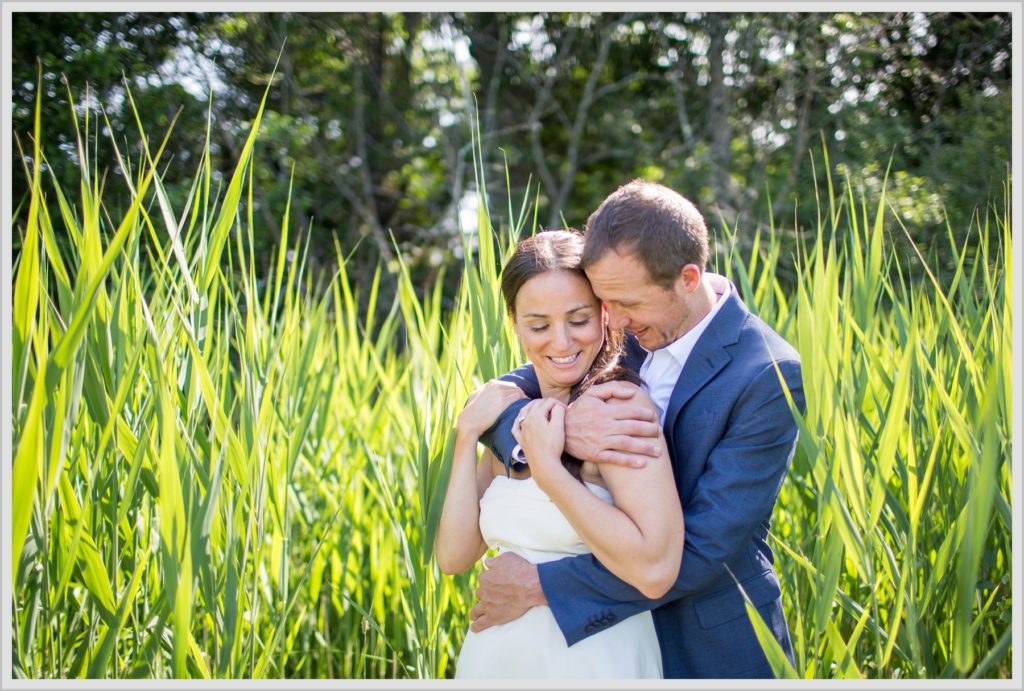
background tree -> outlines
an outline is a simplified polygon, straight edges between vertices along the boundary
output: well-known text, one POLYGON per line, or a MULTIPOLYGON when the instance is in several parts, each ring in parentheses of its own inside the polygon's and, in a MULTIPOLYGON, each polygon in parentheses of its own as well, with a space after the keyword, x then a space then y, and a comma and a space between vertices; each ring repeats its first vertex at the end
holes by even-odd
MULTIPOLYGON (((94 142, 99 171, 109 173, 107 187, 112 204, 129 204, 128 188, 113 181, 122 173, 114 163, 112 140, 122 147, 122 153, 139 159, 138 129, 127 98, 126 85, 130 86, 132 98, 149 137, 161 137, 177 116, 178 126, 196 136, 174 138, 178 148, 167 157, 166 177, 171 195, 179 201, 186 192, 197 164, 208 107, 204 86, 195 80, 196 71, 183 69, 190 58, 201 57, 199 42, 205 27, 219 19, 209 14, 14 12, 12 24, 12 120, 14 133, 12 196, 15 208, 27 208, 25 166, 29 161, 20 155, 32 153, 31 136, 37 88, 43 90, 40 102, 47 144, 48 167, 75 203, 78 182, 76 132, 68 96, 74 99, 80 129, 84 129, 86 109, 92 110, 89 138, 94 142)), ((16 236, 15 249, 21 244, 16 236)))
MULTIPOLYGON (((813 195, 816 175, 823 175, 822 147, 856 187, 878 191, 888 168, 889 198, 915 242, 926 250, 946 235, 944 211, 956 228, 1002 193, 1011 136, 1010 18, 1007 14, 935 13, 273 13, 16 13, 14 17, 14 130, 21 140, 29 133, 38 64, 42 67, 45 129, 62 150, 73 151, 74 134, 63 76, 80 107, 103 105, 114 140, 131 146, 139 137, 127 101, 123 75, 146 126, 164 128, 177 116, 177 127, 195 136, 178 137, 165 176, 173 194, 183 195, 194 171, 209 108, 214 165, 234 160, 279 56, 257 152, 257 261, 265 267, 278 240, 281 209, 291 189, 293 224, 310 239, 309 262, 328 268, 337 259, 333 239, 367 277, 379 259, 394 269, 395 247, 409 262, 417 286, 430 286, 445 266, 457 266, 460 220, 472 232, 471 129, 479 127, 490 195, 504 201, 507 171, 517 201, 531 181, 542 226, 582 225, 606 193, 635 176, 659 180, 692 197, 717 231, 723 222, 738 228, 741 240, 772 220, 783 237, 794 238, 816 223, 813 195)), ((102 130, 97 141, 99 168, 119 175, 102 130)), ((15 204, 24 197, 25 178, 18 162, 13 184, 15 204)), ((51 156, 57 180, 73 180, 60 156, 51 156)), ((780 275, 788 273, 789 251, 782 251, 780 275)), ((893 242, 907 244, 902 230, 893 228, 893 242)))

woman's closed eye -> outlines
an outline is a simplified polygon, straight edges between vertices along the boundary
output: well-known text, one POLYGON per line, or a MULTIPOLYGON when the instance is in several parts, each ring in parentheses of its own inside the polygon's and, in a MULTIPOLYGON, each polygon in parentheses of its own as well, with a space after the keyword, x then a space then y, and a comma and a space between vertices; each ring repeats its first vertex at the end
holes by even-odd
MULTIPOLYGON (((581 320, 575 320, 569 321, 570 326, 579 328, 588 325, 591 320, 589 317, 581 320)), ((549 324, 540 324, 536 325, 532 325, 528 327, 532 332, 537 333, 543 332, 548 328, 549 324)))

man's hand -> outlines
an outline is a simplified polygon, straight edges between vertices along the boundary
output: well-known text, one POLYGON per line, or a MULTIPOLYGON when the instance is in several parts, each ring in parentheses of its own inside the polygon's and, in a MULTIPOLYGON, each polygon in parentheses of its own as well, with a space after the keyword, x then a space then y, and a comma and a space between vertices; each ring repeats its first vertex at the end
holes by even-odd
POLYGON ((478 587, 476 594, 478 601, 470 613, 472 631, 481 631, 494 625, 509 622, 521 616, 531 607, 547 603, 540 585, 537 567, 514 553, 506 552, 496 557, 485 560, 484 564, 487 569, 480 574, 478 587))
POLYGON ((632 467, 644 467, 648 458, 657 458, 662 448, 659 442, 660 422, 658 414, 649 401, 645 402, 637 396, 641 389, 625 382, 608 382, 591 388, 569 406, 565 418, 565 451, 582 460, 632 467))

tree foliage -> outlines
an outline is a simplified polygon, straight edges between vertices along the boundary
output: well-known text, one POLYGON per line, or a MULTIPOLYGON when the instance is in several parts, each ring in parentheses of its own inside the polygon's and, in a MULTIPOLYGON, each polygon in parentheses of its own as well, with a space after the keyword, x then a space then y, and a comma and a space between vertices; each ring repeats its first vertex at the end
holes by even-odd
MULTIPOLYGON (((840 170, 859 171, 853 186, 876 192, 886 178, 890 199, 914 240, 925 249, 946 235, 944 212, 956 226, 1003 193, 1011 133, 1010 15, 967 13, 311 13, 15 13, 13 28, 14 135, 24 144, 40 73, 47 130, 70 152, 76 136, 66 101, 70 93, 82 109, 101 106, 109 120, 92 118, 100 169, 119 174, 103 131, 139 150, 136 124, 128 116, 126 85, 147 124, 185 129, 193 146, 173 151, 165 175, 171 194, 185 195, 209 121, 213 162, 234 160, 263 91, 274 74, 259 149, 256 245, 264 265, 280 235, 280 214, 290 193, 293 224, 310 238, 310 262, 329 265, 335 258, 334 239, 371 271, 377 260, 392 261, 396 247, 406 256, 419 283, 432 281, 459 249, 459 215, 473 197, 470 131, 480 130, 487 180, 495 199, 505 199, 506 170, 514 199, 536 195, 541 226, 582 225, 606 193, 635 176, 658 180, 693 198, 717 230, 723 221, 746 235, 770 222, 791 237, 814 225, 816 210, 810 201, 824 150, 840 170)), ((15 206, 25 196, 26 180, 19 160, 13 183, 15 206)), ((54 156, 54 174, 61 180, 76 177, 54 156)))

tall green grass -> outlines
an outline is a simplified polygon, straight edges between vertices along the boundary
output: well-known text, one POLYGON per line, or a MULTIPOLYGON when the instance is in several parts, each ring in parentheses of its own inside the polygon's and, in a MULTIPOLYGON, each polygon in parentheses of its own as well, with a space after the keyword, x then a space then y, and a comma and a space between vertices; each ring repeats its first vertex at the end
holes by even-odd
MULTIPOLYGON (((288 208, 279 210, 281 245, 270 267, 256 267, 252 155, 263 110, 261 105, 237 166, 218 187, 207 146, 185 205, 173 208, 159 164, 170 133, 157 146, 139 121, 140 154, 134 159, 110 142, 123 175, 110 178, 98 168, 96 116, 79 123, 80 188, 63 191, 46 175, 42 125, 37 116, 30 157, 31 198, 12 230, 21 237, 13 294, 13 672, 16 677, 423 678, 451 676, 472 605, 474 574, 442 577, 430 554, 449 469, 453 417, 475 385, 518 364, 520 356, 500 301, 496 271, 519 235, 533 231, 536 208, 526 198, 499 213, 481 199, 478 232, 465 236, 461 285, 453 308, 442 309, 441 281, 424 293, 401 264, 394 274, 379 269, 369 285, 353 285, 340 246, 337 271, 322 278, 304 273, 306 241, 294 234, 288 208), (127 185, 134 203, 116 218, 103 200, 111 184, 127 185), (398 288, 391 305, 379 305, 382 286, 398 288)), ((830 177, 817 235, 799 247, 797 290, 785 291, 774 271, 782 245, 774 231, 756 238, 752 251, 740 253, 728 227, 716 260, 752 308, 799 348, 809 408, 800 420, 801 440, 775 513, 772 536, 797 657, 795 675, 814 677, 1009 676, 1010 412, 1009 211, 985 212, 968 228, 948 231, 960 269, 950 283, 910 281, 887 243, 897 219, 884 202, 833 190, 830 177)))
MULTIPOLYGON (((801 438, 774 513, 772 541, 783 585, 785 607, 794 638, 797 673, 807 677, 869 678, 1009 676, 1011 642, 1011 398, 1010 209, 989 209, 960 233, 947 226, 949 247, 957 267, 952 279, 942 283, 922 256, 914 267, 901 266, 886 228, 907 233, 883 196, 872 204, 854 194, 851 180, 836 193, 825 156, 827 207, 812 242, 802 243, 797 255, 798 277, 794 294, 781 292, 775 272, 779 244, 773 234, 763 251, 757 245, 747 258, 730 252, 723 269, 733 274, 746 302, 796 346, 801 355, 807 410, 798 420, 801 438), (921 278, 909 279, 912 268, 921 278)), ((727 247, 735 233, 726 227, 727 247)))

